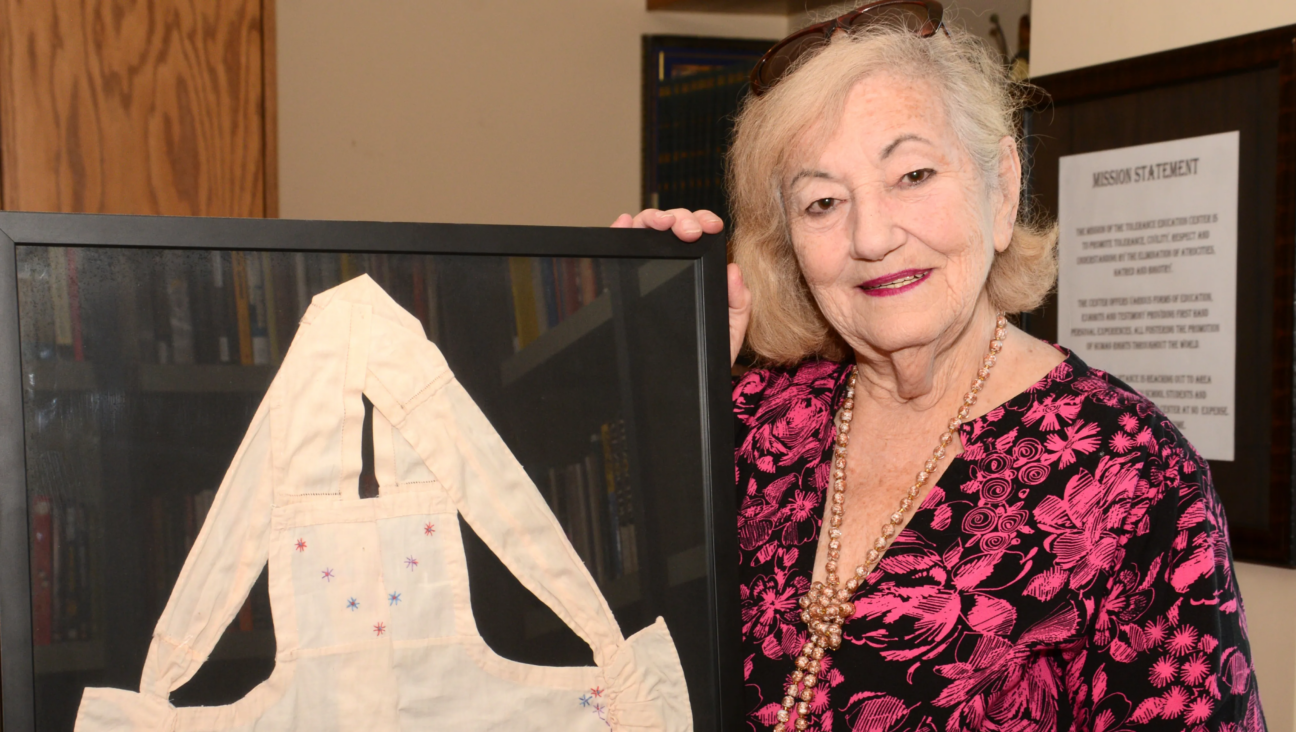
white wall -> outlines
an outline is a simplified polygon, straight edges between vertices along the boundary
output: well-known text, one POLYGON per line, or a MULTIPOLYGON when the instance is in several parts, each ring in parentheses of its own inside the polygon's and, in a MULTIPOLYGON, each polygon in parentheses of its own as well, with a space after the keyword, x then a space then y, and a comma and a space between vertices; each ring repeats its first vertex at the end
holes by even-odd
POLYGON ((1032 74, 1038 76, 1225 38, 1296 23, 1296 0, 1077 0, 1033 0, 1032 74))
POLYGON ((644 0, 345 0, 277 0, 281 217, 565 225, 607 225, 619 212, 636 210, 640 199, 640 77, 642 33, 777 38, 787 34, 784 16, 646 13, 644 0))
MULTIPOLYGON (((1133 3, 1128 0, 1033 0, 1032 11, 1031 74, 1039 76, 1296 23, 1296 0, 1139 0, 1133 3)), ((1270 732, 1296 731, 1296 571, 1241 563, 1235 569, 1244 600, 1259 685, 1270 732)))

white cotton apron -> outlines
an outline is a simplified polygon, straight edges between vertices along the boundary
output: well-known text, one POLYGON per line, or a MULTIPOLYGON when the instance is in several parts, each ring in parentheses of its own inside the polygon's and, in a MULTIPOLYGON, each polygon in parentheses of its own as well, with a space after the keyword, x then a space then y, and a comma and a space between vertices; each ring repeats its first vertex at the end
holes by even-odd
POLYGON ((75 730, 257 731, 536 730, 692 730, 690 706, 679 657, 662 619, 626 640, 591 576, 529 478, 451 372, 418 323, 365 275, 316 296, 233 461, 154 632, 138 693, 102 687, 85 690, 75 730), (520 581, 592 647, 595 667, 542 667, 505 660, 486 647, 473 620, 459 514, 520 581), (273 674, 237 703, 217 707, 173 708, 168 694, 193 677, 238 611, 266 562, 277 649, 273 674), (375 468, 380 496, 360 499, 362 392, 373 404, 375 468))

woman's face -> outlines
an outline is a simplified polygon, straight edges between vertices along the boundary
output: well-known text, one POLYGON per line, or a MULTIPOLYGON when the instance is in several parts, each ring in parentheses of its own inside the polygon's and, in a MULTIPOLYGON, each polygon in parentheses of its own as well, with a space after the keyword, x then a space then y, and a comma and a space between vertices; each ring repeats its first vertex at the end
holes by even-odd
MULTIPOLYGON (((827 320, 856 351, 886 353, 953 340, 970 320, 985 283, 995 251, 1007 248, 1016 214, 1016 190, 989 190, 952 129, 934 87, 924 82, 879 73, 861 80, 851 91, 840 123, 821 149, 805 155, 783 183, 792 241, 806 282, 827 320)), ((1009 159, 1003 172, 1016 174, 1016 158, 1009 139, 1001 149, 1009 159)))

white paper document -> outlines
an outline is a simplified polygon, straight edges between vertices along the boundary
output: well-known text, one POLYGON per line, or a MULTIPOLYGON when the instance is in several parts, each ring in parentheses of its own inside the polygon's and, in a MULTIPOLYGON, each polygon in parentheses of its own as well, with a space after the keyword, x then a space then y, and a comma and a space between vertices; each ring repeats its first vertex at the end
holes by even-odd
POLYGON ((1234 459, 1234 441, 1239 133, 1225 133, 1064 157, 1059 160, 1059 229, 1058 340, 1091 365, 1116 375, 1154 401, 1207 459, 1229 461, 1234 459))

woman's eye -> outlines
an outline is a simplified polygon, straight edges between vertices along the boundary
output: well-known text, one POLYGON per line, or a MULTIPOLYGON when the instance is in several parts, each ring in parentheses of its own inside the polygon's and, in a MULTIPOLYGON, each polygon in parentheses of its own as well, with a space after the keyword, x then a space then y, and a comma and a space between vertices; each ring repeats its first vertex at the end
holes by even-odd
POLYGON ((903 182, 912 185, 922 183, 935 173, 932 169, 920 169, 905 174, 902 177, 903 182))
POLYGON ((809 205, 808 210, 811 213, 822 213, 831 210, 835 202, 835 199, 829 198, 822 198, 814 201, 809 205))

